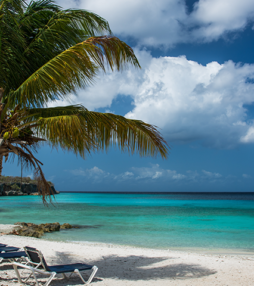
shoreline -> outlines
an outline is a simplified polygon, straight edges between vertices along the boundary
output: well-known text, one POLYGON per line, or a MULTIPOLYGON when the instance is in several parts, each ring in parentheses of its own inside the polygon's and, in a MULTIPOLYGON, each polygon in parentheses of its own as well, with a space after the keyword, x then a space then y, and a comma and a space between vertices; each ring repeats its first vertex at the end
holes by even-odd
MULTIPOLYGON (((160 248, 144 247, 132 245, 119 244, 93 241, 89 241, 83 240, 85 241, 65 240, 59 240, 43 237, 45 238, 35 238, 39 240, 54 242, 59 243, 67 243, 84 245, 88 245, 102 247, 110 247, 128 249, 128 248, 133 249, 153 250, 157 251, 166 251, 177 252, 197 254, 206 255, 215 255, 236 256, 249 256, 254 258, 254 249, 249 250, 243 249, 230 249, 224 248, 210 249, 206 248, 188 247, 180 247, 160 248)), ((14 229, 20 226, 17 225, 7 224, 0 224, 0 238, 3 233, 11 232, 14 229)), ((18 237, 29 238, 33 239, 33 237, 28 237, 16 235, 11 236, 18 237)))
MULTIPOLYGON (((28 246, 35 247, 42 251, 49 265, 75 263, 82 262, 100 267, 98 273, 92 284, 100 286, 120 286, 166 285, 181 286, 192 285, 203 286, 205 282, 208 285, 231 285, 235 286, 242 285, 246 286, 253 285, 253 276, 254 259, 252 255, 228 255, 216 254, 194 253, 190 251, 168 250, 144 248, 127 246, 89 242, 73 242, 53 241, 49 240, 11 235, 0 235, 0 242, 19 247, 28 246)), ((2 263, 0 266, 1 281, 2 285, 15 286, 17 280, 14 271, 9 263, 2 263)), ((75 276, 68 281, 61 278, 54 280, 54 285, 74 285, 79 286, 83 285, 79 277, 75 276)))
POLYGON ((93 241, 77 241, 65 240, 67 241, 59 240, 47 239, 39 238, 46 241, 50 241, 54 242, 65 243, 82 244, 95 246, 102 247, 108 247, 121 248, 125 249, 129 248, 134 249, 148 250, 177 252, 188 253, 206 255, 216 255, 237 256, 249 256, 254 258, 254 250, 234 249, 225 249, 221 248, 217 249, 211 249, 192 247, 178 247, 164 248, 140 247, 142 246, 129 245, 110 243, 105 243, 93 241))

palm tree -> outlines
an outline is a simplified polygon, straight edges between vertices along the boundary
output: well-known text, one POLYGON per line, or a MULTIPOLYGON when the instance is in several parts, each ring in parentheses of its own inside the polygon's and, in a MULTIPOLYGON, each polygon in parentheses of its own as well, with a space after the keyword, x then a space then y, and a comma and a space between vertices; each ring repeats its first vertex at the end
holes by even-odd
POLYGON ((22 0, 0 0, 0 125, 0 176, 2 171, 2 159, 8 160, 10 153, 17 155, 25 160, 28 166, 33 167, 40 183, 39 188, 44 202, 50 193, 50 189, 44 177, 41 167, 42 163, 32 153, 38 149, 40 141, 45 141, 53 147, 65 149, 83 157, 87 154, 99 150, 105 150, 112 146, 118 146, 122 151, 137 152, 142 156, 160 154, 163 158, 167 158, 167 144, 163 139, 155 126, 136 120, 127 119, 121 116, 108 113, 101 113, 89 111, 81 105, 73 105, 62 107, 48 108, 47 104, 53 100, 65 98, 79 89, 93 83, 99 71, 106 71, 107 66, 112 70, 122 70, 129 64, 140 67, 133 51, 128 45, 113 35, 107 22, 96 14, 83 10, 63 10, 51 0, 32 1, 28 4, 22 0))

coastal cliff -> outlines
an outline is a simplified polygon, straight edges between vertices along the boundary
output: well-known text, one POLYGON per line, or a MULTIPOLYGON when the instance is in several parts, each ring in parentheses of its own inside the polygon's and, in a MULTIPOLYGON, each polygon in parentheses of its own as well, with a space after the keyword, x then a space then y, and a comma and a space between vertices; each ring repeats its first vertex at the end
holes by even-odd
MULTIPOLYGON (((13 196, 34 195, 38 195, 37 181, 33 180, 29 177, 22 178, 22 186, 21 183, 21 177, 1 176, 0 181, 0 196, 13 196)), ((53 194, 59 194, 59 192, 55 190, 53 183, 49 182, 48 182, 51 187, 52 193, 53 194)))

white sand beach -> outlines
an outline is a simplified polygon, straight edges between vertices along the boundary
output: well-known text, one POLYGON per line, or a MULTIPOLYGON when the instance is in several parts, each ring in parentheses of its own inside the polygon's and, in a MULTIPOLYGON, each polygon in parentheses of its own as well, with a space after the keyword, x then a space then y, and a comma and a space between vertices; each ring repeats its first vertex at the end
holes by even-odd
MULTIPOLYGON (((242 285, 246 286, 250 285, 254 285, 254 256, 250 255, 242 255, 230 254, 224 255, 214 254, 196 253, 184 251, 160 250, 120 246, 116 245, 101 244, 84 242, 80 243, 73 243, 50 241, 41 239, 15 236, 13 235, 0 235, 0 242, 18 247, 29 246, 34 247, 42 251, 49 265, 82 262, 96 265, 99 269, 91 285, 104 286, 130 286, 175 285, 179 286, 204 285, 220 285, 237 286, 242 285)), ((10 286, 19 285, 12 267, 10 263, 4 262, 0 265, 0 286, 10 286)), ((60 276, 52 281, 51 285, 74 285, 78 286, 83 285, 79 277, 74 275, 70 280, 65 280, 60 276)), ((30 279, 26 285, 35 285, 34 280, 30 279)), ((28 272, 24 270, 20 272, 26 277, 28 272)), ((41 282, 47 280, 42 278, 41 282)))

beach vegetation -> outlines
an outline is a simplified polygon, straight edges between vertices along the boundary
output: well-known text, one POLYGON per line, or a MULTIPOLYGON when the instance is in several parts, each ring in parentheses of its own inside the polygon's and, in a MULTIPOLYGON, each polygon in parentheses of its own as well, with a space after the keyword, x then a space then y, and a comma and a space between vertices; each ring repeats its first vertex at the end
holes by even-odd
POLYGON ((81 105, 76 105, 49 107, 50 102, 69 98, 80 89, 94 83, 99 72, 108 70, 117 71, 123 70, 129 66, 141 67, 131 47, 113 35, 109 25, 107 21, 94 13, 78 9, 63 9, 50 0, 41 0, 28 2, 21 0, 0 0, 0 175, 2 171, 2 161, 12 160, 10 155, 18 156, 19 162, 26 167, 34 169, 34 176, 38 182, 39 190, 44 202, 50 197, 50 187, 44 176, 41 166, 44 165, 34 155, 41 143, 45 142, 53 148, 59 148, 73 152, 83 158, 90 153, 116 146, 121 150, 132 153, 138 153, 143 156, 160 154, 161 158, 166 158, 168 153, 168 146, 156 127, 152 125, 139 120, 132 120, 115 114, 90 111, 81 105))

